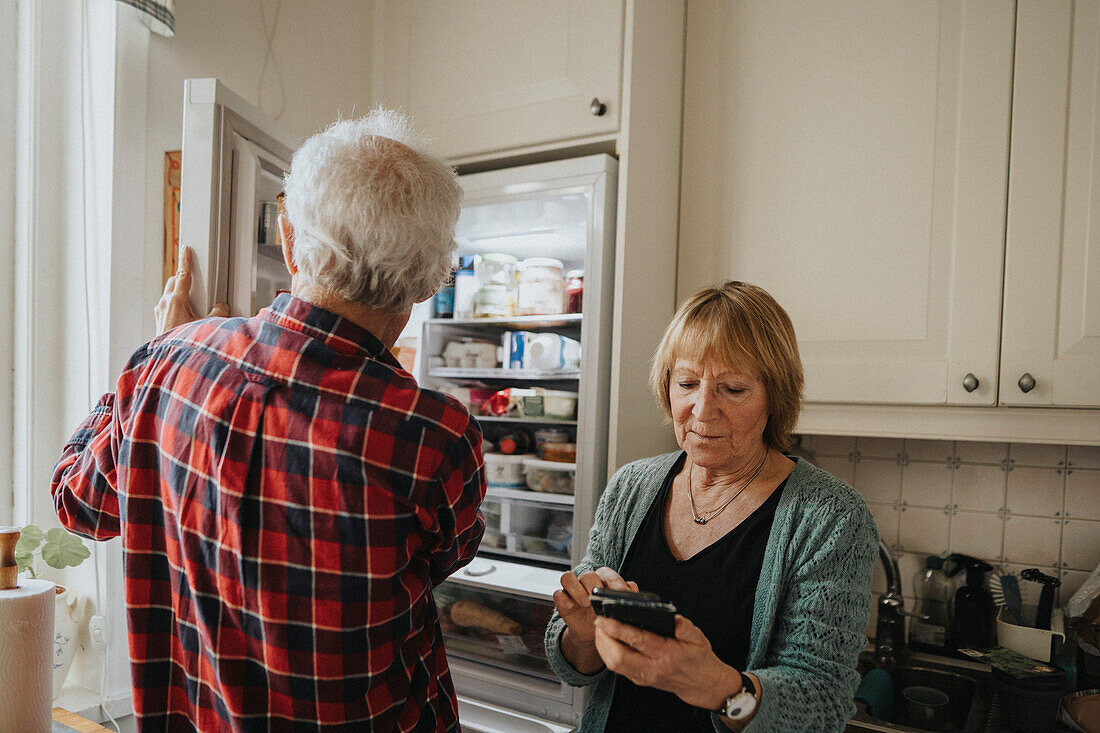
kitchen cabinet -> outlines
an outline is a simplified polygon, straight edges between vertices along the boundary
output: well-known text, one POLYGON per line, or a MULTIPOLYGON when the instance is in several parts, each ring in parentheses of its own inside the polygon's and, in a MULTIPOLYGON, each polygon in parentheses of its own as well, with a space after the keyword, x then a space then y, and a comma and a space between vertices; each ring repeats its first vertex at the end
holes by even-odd
POLYGON ((806 373, 806 400, 811 403, 995 406, 1001 405, 1100 406, 1100 264, 1088 223, 1095 196, 1098 33, 1097 2, 986 1, 890 4, 852 0, 823 7, 788 2, 692 3, 688 11, 679 298, 716 279, 713 273, 762 285, 787 309, 795 325, 806 373))
POLYGON ((1100 233, 1093 224, 1100 213, 1100 185, 1095 176, 1100 167, 1100 2, 1093 0, 1052 2, 1021 0, 1018 11, 1005 269, 1000 402, 1009 405, 1100 406, 1100 233))
POLYGON ((620 127, 624 9, 623 0, 570 0, 558 4, 533 0, 387 0, 379 4, 374 33, 374 88, 381 103, 403 108, 422 129, 430 130, 441 153, 453 159, 549 143, 613 135, 620 127))

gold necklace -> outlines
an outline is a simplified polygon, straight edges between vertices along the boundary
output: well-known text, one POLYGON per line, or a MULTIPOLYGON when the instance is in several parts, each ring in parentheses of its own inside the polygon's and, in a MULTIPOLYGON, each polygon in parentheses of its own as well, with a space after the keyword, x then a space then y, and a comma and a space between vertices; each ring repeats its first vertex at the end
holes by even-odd
POLYGON ((692 485, 692 475, 694 464, 693 462, 689 468, 689 474, 688 478, 689 486, 689 497, 692 515, 694 522, 701 525, 705 525, 709 521, 718 515, 748 487, 761 471, 768 457, 770 450, 770 446, 766 446, 765 456, 749 478, 740 489, 717 509, 710 512, 704 512, 702 517, 698 515, 694 501, 692 485))

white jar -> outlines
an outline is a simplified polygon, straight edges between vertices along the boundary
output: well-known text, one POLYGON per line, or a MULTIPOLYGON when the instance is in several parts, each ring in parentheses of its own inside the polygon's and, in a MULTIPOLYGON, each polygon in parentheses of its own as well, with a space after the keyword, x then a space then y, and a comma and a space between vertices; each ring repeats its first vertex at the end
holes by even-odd
POLYGON ((565 284, 562 261, 550 258, 530 258, 520 262, 520 276, 517 309, 518 315, 545 315, 564 313, 565 284))

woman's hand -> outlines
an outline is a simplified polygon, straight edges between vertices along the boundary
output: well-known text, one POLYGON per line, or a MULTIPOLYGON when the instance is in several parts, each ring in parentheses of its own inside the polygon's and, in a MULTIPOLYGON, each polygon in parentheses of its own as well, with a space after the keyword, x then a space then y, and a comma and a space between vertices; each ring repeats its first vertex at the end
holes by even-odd
POLYGON ((596 618, 594 625, 595 633, 594 642, 600 657, 608 669, 629 679, 636 684, 672 692, 689 705, 716 711, 728 697, 741 689, 741 679, 738 671, 723 662, 713 653, 710 643, 700 629, 683 616, 677 615, 675 638, 667 638, 606 617, 596 618))
POLYGON ((594 644, 595 632, 594 622, 596 617, 589 600, 592 590, 599 587, 628 591, 638 591, 637 583, 625 581, 614 569, 602 567, 594 571, 588 571, 578 576, 571 572, 564 573, 561 577, 561 589, 555 591, 553 597, 556 608, 567 626, 562 638, 562 651, 568 661, 582 674, 592 674, 604 666, 594 644))
MULTIPOLYGON (((184 247, 181 252, 177 272, 167 280, 161 297, 154 309, 157 333, 162 334, 176 327, 198 319, 191 305, 190 292, 192 279, 191 266, 191 248, 184 247)), ((228 315, 229 309, 227 304, 220 303, 215 305, 207 317, 219 316, 224 317, 228 315)))

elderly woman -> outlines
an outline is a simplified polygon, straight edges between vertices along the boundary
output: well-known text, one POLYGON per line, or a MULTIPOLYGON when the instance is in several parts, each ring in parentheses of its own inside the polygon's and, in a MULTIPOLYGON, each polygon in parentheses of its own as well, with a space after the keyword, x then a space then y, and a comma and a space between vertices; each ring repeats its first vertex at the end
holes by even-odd
POLYGON ((51 489, 63 525, 94 540, 122 537, 134 709, 141 729, 164 731, 457 731, 457 701, 448 671, 432 589, 474 556, 485 525, 477 509, 485 492, 480 429, 461 404, 444 394, 421 388, 389 352, 416 302, 427 298, 449 274, 462 193, 452 168, 426 149, 401 115, 378 109, 362 119, 340 121, 309 139, 294 155, 286 182, 287 214, 278 221, 292 287, 254 317, 191 319, 187 255, 158 308, 158 324, 168 331, 136 350, 117 383, 65 445, 51 489))
POLYGON ((657 398, 671 420, 680 451, 627 464, 614 475, 601 498, 584 560, 574 571, 563 575, 546 637, 547 655, 558 675, 571 686, 595 685, 580 731, 841 731, 854 709, 855 665, 869 613, 871 568, 877 552, 877 532, 865 503, 852 488, 805 461, 783 454, 798 415, 803 377, 793 328, 787 314, 764 290, 739 281, 700 291, 681 306, 657 350, 650 379, 657 398), (678 608, 674 638, 667 638, 594 613, 588 597, 594 588, 653 591, 678 608))

